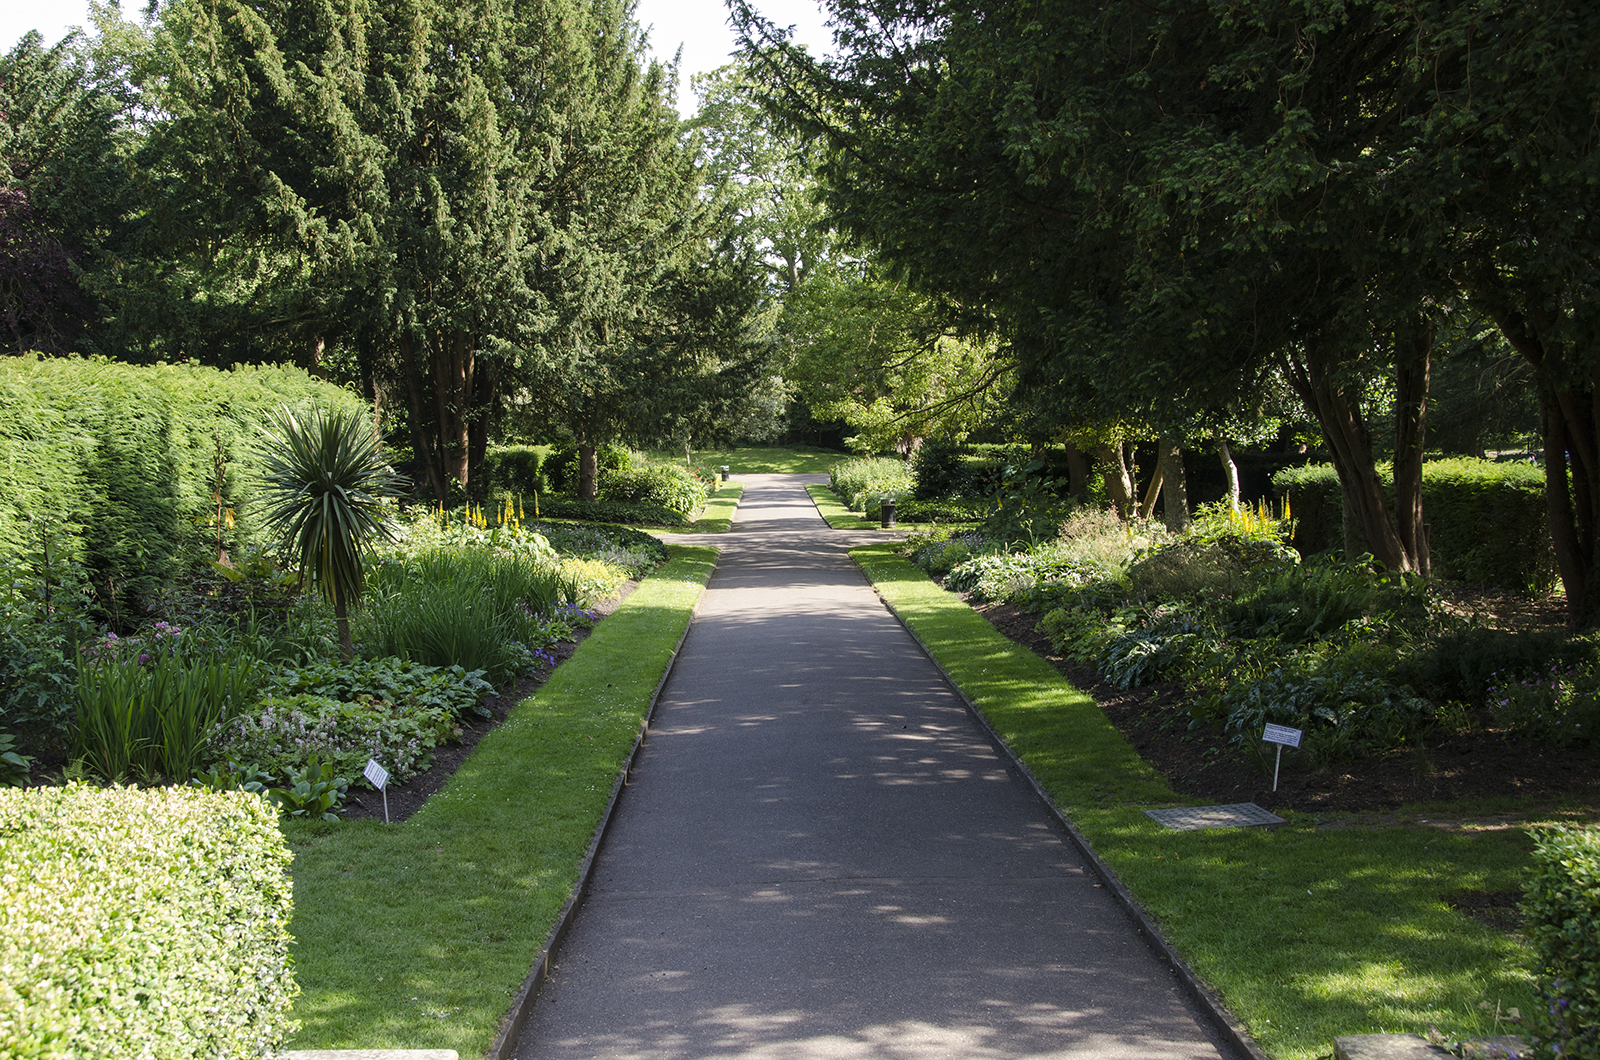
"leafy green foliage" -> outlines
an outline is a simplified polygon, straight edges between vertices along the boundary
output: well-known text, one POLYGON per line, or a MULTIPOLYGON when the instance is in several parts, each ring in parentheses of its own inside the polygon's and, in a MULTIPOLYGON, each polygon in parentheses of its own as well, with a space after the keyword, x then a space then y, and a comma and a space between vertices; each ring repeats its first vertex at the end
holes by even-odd
POLYGON ((256 660, 242 654, 218 657, 204 648, 137 642, 112 643, 89 658, 80 655, 77 674, 77 722, 74 753, 93 774, 114 782, 165 777, 185 781, 204 763, 204 744, 218 725, 250 708, 263 675, 256 660))
MULTIPOLYGON (((576 443, 569 443, 556 450, 545 462, 544 469, 554 489, 564 493, 576 494, 578 489, 580 448, 576 443)), ((603 487, 608 475, 631 468, 633 464, 633 453, 624 445, 613 442, 596 446, 596 464, 599 486, 603 487)))
POLYGON ((468 671, 459 665, 429 666, 392 657, 357 659, 342 663, 326 659, 301 668, 285 670, 272 676, 267 687, 271 693, 289 696, 304 694, 348 702, 364 699, 380 699, 405 708, 444 710, 458 720, 470 714, 488 716, 479 704, 482 698, 493 693, 495 688, 485 680, 483 671, 468 671))
POLYGON ((413 701, 390 701, 363 694, 346 701, 308 693, 266 695, 253 709, 231 720, 214 734, 207 747, 211 760, 242 762, 280 778, 305 765, 308 755, 314 755, 343 777, 359 777, 369 758, 377 759, 399 783, 430 767, 434 749, 455 739, 459 731, 449 709, 413 701))
POLYGON ((1496 722, 1502 727, 1557 746, 1592 746, 1600 734, 1600 675, 1596 660, 1591 657, 1583 663, 1569 666, 1551 663, 1525 669, 1516 674, 1499 673, 1489 680, 1486 696, 1496 722))
POLYGON ((345 658, 353 655, 346 610, 359 604, 364 588, 364 554, 375 542, 391 537, 389 510, 384 501, 399 495, 402 479, 388 467, 370 422, 358 414, 317 409, 302 419, 286 408, 276 414, 264 442, 264 490, 269 509, 264 517, 266 527, 297 559, 302 577, 333 603, 345 658))
POLYGON ((186 572, 217 559, 219 548, 232 552, 267 543, 256 508, 264 465, 259 450, 259 425, 271 409, 319 404, 357 413, 363 407, 358 398, 290 367, 243 367, 227 372, 187 365, 134 366, 97 360, 0 358, 0 462, 7 468, 8 487, 0 496, 0 558, 8 570, 39 568, 42 531, 51 536, 53 562, 78 564, 98 614, 125 632, 186 572))
POLYGON ((15 737, 9 733, 0 732, 0 786, 25 786, 29 779, 33 760, 32 756, 23 755, 18 751, 15 737))
POLYGON ((0 976, 0 1055, 33 1057, 92 1056, 251 1057, 277 1055, 296 1026, 289 1013, 298 990, 289 956, 291 897, 288 854, 272 808, 257 794, 219 794, 190 786, 147 790, 73 786, 0 790, 0 876, 7 878, 6 916, 0 919, 0 968, 28 968, 26 976, 0 976))
POLYGON ((918 501, 929 501, 971 494, 977 490, 977 477, 960 444, 943 438, 932 438, 923 442, 912 456, 910 468, 915 485, 914 496, 918 501))
POLYGON ((868 500, 875 496, 880 497, 886 493, 910 495, 913 485, 907 466, 903 460, 891 458, 862 457, 836 463, 830 471, 830 486, 845 503, 848 508, 855 511, 865 511, 868 500))
POLYGON ((548 446, 508 445, 490 448, 485 456, 481 476, 484 495, 506 494, 531 499, 535 496, 551 493, 553 487, 550 471, 546 466, 553 456, 548 446))
POLYGON ((1600 832, 1593 828, 1556 827, 1535 832, 1535 870, 1522 905, 1528 923, 1527 931, 1538 956, 1538 977, 1546 1006, 1531 1021, 1537 1056, 1592 1060, 1600 1057, 1600 832))
POLYGON ((620 501, 664 507, 686 517, 694 513, 705 503, 710 485, 692 469, 672 463, 648 463, 613 472, 605 478, 599 491, 601 501, 620 501))

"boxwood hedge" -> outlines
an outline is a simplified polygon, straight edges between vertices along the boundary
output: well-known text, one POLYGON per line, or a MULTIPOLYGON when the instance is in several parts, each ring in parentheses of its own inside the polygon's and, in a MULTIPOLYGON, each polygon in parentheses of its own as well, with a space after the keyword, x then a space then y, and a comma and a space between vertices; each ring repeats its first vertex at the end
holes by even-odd
POLYGON ((218 465, 221 461, 222 543, 230 551, 259 540, 259 515, 251 503, 259 482, 258 432, 268 411, 287 405, 300 410, 316 404, 356 412, 366 407, 358 397, 291 367, 240 367, 230 371, 187 365, 136 366, 98 359, 0 358, 0 470, 6 482, 0 493, 0 566, 34 566, 47 536, 55 553, 83 565, 103 610, 140 611, 185 568, 216 557, 218 465))
MULTIPOLYGON (((1517 589, 1545 588, 1554 582, 1554 561, 1547 523, 1542 469, 1527 464, 1495 462, 1471 458, 1448 458, 1423 464, 1423 515, 1430 528, 1430 553, 1434 574, 1467 582, 1517 589)), ((1296 525, 1293 545, 1306 555, 1344 546, 1342 496, 1337 476, 1331 464, 1282 469, 1272 477, 1277 498, 1289 498, 1296 525)), ((1388 467, 1380 465, 1379 472, 1392 505, 1392 475, 1388 467)))
POLYGON ((291 900, 287 852, 272 808, 260 796, 197 789, 102 789, 73 785, 64 788, 0 789, 0 880, 6 895, 0 906, 0 1056, 50 1060, 78 1057, 257 1058, 274 1055, 292 1029, 290 1009, 296 990, 288 959, 291 900))

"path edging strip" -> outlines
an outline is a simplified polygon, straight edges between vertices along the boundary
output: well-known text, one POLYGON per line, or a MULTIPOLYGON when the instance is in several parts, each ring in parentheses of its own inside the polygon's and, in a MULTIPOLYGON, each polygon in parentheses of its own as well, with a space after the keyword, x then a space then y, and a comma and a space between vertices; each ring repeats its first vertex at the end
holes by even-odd
POLYGON ((486 1054, 489 1060, 511 1060, 514 1048, 531 1014, 539 992, 549 977, 555 956, 575 920, 591 881, 598 852, 610 827, 623 789, 628 785, 633 764, 645 740, 665 685, 670 677, 704 599, 704 585, 683 631, 651 696, 650 702, 632 746, 615 780, 605 808, 580 866, 577 879, 540 952, 501 1023, 500 1029, 486 1054))
POLYGON ((1246 1028, 1236 1020, 1216 994, 1204 984, 1165 938, 1159 927, 1056 803, 1028 766, 1018 757, 918 634, 878 587, 857 558, 852 555, 884 607, 905 629, 981 727, 997 750, 1015 770, 1061 828, 1159 957, 1166 961, 1188 996, 1208 1018, 1224 1041, 1250 1060, 1269 1060, 1264 1051, 1256 1044, 1246 1028))

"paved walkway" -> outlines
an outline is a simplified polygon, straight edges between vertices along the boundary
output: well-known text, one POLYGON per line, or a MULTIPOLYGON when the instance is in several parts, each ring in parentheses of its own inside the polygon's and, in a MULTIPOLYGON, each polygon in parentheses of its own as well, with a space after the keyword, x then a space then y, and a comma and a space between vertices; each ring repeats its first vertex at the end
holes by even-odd
POLYGON ((873 593, 843 548, 875 534, 828 531, 802 488, 807 476, 750 476, 732 533, 715 538, 724 548, 596 865, 595 881, 515 1051, 518 1060, 900 1060, 1109 1057, 1155 1060, 1225 1056, 1157 960, 1026 787, 1013 776, 935 668, 873 593))

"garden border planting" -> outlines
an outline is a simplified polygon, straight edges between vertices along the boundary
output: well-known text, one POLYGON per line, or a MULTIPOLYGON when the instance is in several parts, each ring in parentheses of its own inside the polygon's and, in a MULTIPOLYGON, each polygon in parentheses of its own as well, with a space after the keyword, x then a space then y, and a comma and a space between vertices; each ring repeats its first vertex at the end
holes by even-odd
POLYGON ((442 792, 405 824, 286 822, 285 830, 296 853, 297 965, 303 993, 297 1011, 304 1027, 296 1048, 455 1048, 463 1055, 484 1055, 518 1006, 531 970, 545 962, 582 872, 652 705, 716 561, 713 547, 670 546, 670 563, 652 574, 500 728, 485 737, 442 792), (467 946, 475 959, 458 959, 467 946))
POLYGON ((859 516, 848 509, 834 492, 830 486, 824 483, 806 484, 806 490, 815 504, 819 514, 831 529, 879 529, 879 523, 859 516))

